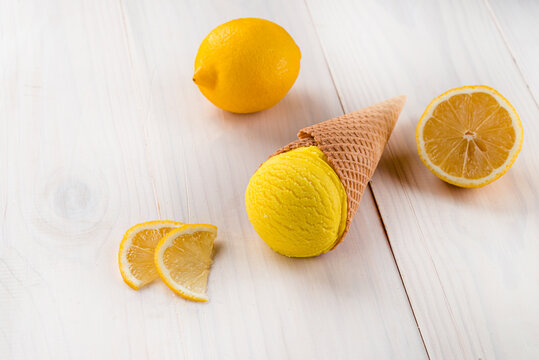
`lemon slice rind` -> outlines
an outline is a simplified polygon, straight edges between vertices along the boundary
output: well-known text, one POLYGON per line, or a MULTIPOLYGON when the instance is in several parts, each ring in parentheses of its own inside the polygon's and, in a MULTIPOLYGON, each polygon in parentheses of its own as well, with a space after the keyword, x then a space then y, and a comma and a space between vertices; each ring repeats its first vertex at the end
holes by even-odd
POLYGON ((416 130, 416 136, 417 150, 422 161, 436 176, 445 181, 454 185, 462 187, 473 188, 484 186, 496 180, 506 173, 515 161, 521 149, 523 140, 523 128, 518 114, 513 106, 506 98, 493 88, 483 85, 477 85, 475 86, 465 86, 449 90, 432 100, 422 115, 418 123, 416 130), (456 95, 465 94, 471 94, 476 92, 487 93, 493 97, 501 107, 506 109, 511 118, 516 137, 514 144, 508 154, 506 161, 500 166, 496 168, 487 176, 476 179, 471 179, 464 177, 459 177, 449 174, 431 161, 425 148, 425 142, 423 136, 423 130, 429 119, 431 119, 434 111, 438 105, 456 95))
MULTIPOLYGON (((179 235, 186 235, 193 234, 200 231, 208 232, 213 234, 213 240, 214 240, 217 234, 217 227, 209 224, 194 224, 190 225, 184 225, 170 232, 164 237, 160 241, 155 250, 155 264, 160 277, 167 286, 174 292, 184 298, 194 301, 207 302, 209 298, 206 293, 196 292, 191 290, 174 280, 171 274, 171 271, 164 262, 164 254, 166 249, 174 245, 173 242, 179 235)), ((203 280, 207 283, 207 277, 203 280)), ((213 241, 211 245, 213 250, 213 241)))
POLYGON ((135 290, 138 290, 145 285, 153 281, 153 280, 145 282, 135 277, 130 268, 130 263, 127 258, 127 252, 133 245, 133 238, 140 232, 144 230, 157 230, 164 227, 177 228, 184 225, 184 223, 167 220, 156 220, 142 223, 133 226, 127 230, 120 244, 118 256, 119 267, 122 278, 126 284, 135 290))

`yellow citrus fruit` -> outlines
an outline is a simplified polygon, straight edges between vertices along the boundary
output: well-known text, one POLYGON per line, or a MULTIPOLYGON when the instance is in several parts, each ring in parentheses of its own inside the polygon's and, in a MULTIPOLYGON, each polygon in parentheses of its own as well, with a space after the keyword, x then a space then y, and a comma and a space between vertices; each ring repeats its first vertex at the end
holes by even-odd
POLYGON ((174 221, 163 221, 159 220, 138 224, 130 228, 125 234, 121 242, 119 252, 119 268, 124 281, 132 288, 136 290, 156 279, 158 275, 154 262, 154 254, 156 246, 163 236, 172 230, 185 224, 174 221))
POLYGON ((494 89, 483 85, 459 87, 448 91, 431 101, 419 121, 416 131, 416 139, 419 156, 426 166, 439 178, 449 183, 463 187, 480 187, 490 183, 502 176, 514 163, 522 145, 523 137, 523 130, 519 116, 510 102, 494 89))
POLYGON ((270 108, 280 101, 287 93, 294 83, 299 73, 301 53, 299 48, 287 31, 280 26, 270 21, 256 18, 240 18, 220 25, 211 31, 201 43, 195 61, 195 72, 193 76, 193 80, 205 97, 219 108, 236 113, 250 113, 270 108))
POLYGON ((212 260, 213 244, 217 234, 217 227, 206 224, 194 224, 192 225, 184 225, 172 231, 162 238, 156 248, 154 260, 159 275, 166 285, 177 294, 189 300, 205 302, 209 300, 206 294, 208 276, 212 260))

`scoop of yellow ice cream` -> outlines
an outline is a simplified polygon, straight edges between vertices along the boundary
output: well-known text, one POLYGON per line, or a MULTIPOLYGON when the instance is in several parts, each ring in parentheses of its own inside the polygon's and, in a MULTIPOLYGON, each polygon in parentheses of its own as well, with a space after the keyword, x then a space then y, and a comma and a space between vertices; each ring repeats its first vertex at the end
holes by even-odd
POLYGON ((345 190, 339 178, 327 161, 326 157, 317 146, 309 146, 295 149, 272 157, 265 162, 250 179, 245 196, 247 214, 257 233, 272 249, 281 254, 292 257, 307 257, 319 255, 330 250, 345 231, 347 213, 347 202, 345 190))

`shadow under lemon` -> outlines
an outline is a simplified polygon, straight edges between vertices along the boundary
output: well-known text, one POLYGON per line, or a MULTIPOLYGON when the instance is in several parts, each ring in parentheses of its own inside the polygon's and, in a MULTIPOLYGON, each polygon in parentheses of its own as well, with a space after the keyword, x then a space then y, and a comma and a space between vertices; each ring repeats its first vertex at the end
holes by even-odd
POLYGON ((522 199, 517 185, 524 175, 519 169, 518 162, 511 170, 496 181, 480 188, 463 188, 445 182, 434 175, 422 162, 419 157, 415 140, 415 127, 412 121, 402 121, 400 126, 396 128, 381 159, 374 177, 374 195, 379 201, 385 196, 375 190, 386 188, 391 192, 408 191, 412 194, 416 194, 435 208, 436 204, 431 202, 450 203, 458 203, 459 208, 477 208, 483 210, 487 207, 491 212, 502 213, 526 212, 522 206, 522 199))

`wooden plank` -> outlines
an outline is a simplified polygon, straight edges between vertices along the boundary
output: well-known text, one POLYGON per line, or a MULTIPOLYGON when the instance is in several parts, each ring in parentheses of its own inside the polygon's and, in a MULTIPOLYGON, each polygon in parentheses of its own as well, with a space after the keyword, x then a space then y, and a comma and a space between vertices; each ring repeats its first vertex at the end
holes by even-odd
MULTIPOLYGON (((156 149, 154 155, 156 172, 163 182, 156 188, 164 217, 188 217, 189 221, 210 221, 220 226, 222 247, 212 275, 211 295, 216 303, 200 314, 180 303, 175 307, 179 317, 188 320, 180 323, 181 333, 190 334, 195 323, 197 333, 209 329, 224 337, 222 341, 215 340, 209 348, 195 338, 184 343, 190 354, 232 353, 234 358, 253 357, 257 349, 261 349, 260 357, 277 358, 326 358, 332 355, 398 357, 402 354, 420 358, 424 352, 402 293, 398 296, 399 304, 383 307, 387 310, 396 305, 399 312, 388 316, 383 328, 394 327, 395 318, 399 318, 394 342, 376 330, 386 340, 380 346, 366 335, 380 326, 374 324, 358 327, 361 319, 373 316, 372 309, 365 311, 353 306, 361 292, 359 288, 346 290, 348 295, 331 293, 347 283, 351 286, 358 280, 344 280, 359 275, 345 274, 352 267, 361 250, 335 252, 323 258, 301 263, 274 255, 257 237, 244 215, 243 194, 250 175, 265 158, 281 145, 293 139, 298 128, 340 113, 340 108, 314 32, 302 4, 270 4, 254 3, 242 9, 243 5, 230 3, 226 9, 205 3, 200 9, 178 8, 170 21, 161 17, 170 12, 170 3, 158 6, 152 2, 125 3, 134 54, 151 53, 152 59, 138 57, 135 61, 137 76, 145 81, 153 106, 148 110, 149 116, 157 125, 149 128, 150 149, 156 149), (222 112, 208 103, 191 83, 194 55, 201 40, 216 24, 241 16, 260 16, 274 20, 290 31, 302 49, 303 58, 301 75, 289 96, 275 108, 259 114, 240 116, 222 112), (168 170, 181 163, 186 174, 187 186, 174 186, 178 176, 168 170), (183 214, 165 200, 183 198, 190 206, 183 214), (324 330, 330 333, 326 346, 319 346, 317 333, 324 330), (230 318, 240 318, 237 328, 229 329, 230 318), (340 307, 351 317, 347 321, 342 310, 323 310, 340 307), (169 33, 177 34, 177 39, 166 38, 169 33), (205 17, 205 24, 195 20, 205 17), (270 342, 271 334, 275 334, 274 343, 270 342), (249 345, 237 343, 240 338, 249 345), (157 144, 169 144, 164 149, 157 144), (176 134, 190 134, 182 138, 176 134)), ((371 241, 384 256, 387 270, 394 273, 390 254, 381 242, 383 238, 382 230, 378 227, 371 241)), ((371 201, 364 220, 378 224, 374 206, 371 201)), ((399 290, 398 277, 393 277, 389 291, 399 290)), ((357 233, 350 238, 350 246, 356 246, 359 237, 357 233)))
POLYGON ((357 220, 346 242, 333 252, 316 259, 292 260, 273 253, 256 235, 244 214, 243 193, 250 175, 274 149, 292 139, 300 127, 342 113, 313 28, 303 3, 228 2, 226 7, 206 1, 185 3, 175 1, 77 2, 65 0, 52 3, 8 2, 0 3, 0 123, 2 127, 0 149, 0 194, 2 216, 0 246, 0 354, 9 359, 183 358, 188 359, 362 358, 423 359, 426 355, 370 192, 366 193, 357 220), (239 116, 222 112, 206 101, 191 82, 192 62, 199 42, 210 29, 227 19, 249 15, 274 19, 290 31, 304 52, 300 78, 289 96, 275 108, 255 115, 239 116), (196 304, 177 297, 158 282, 137 293, 124 285, 117 269, 117 248, 124 231, 134 223, 162 217, 193 222, 210 222, 220 226, 218 248, 209 286, 210 304, 196 304))
POLYGON ((539 14, 539 3, 531 1, 518 1, 509 3, 497 0, 487 0, 486 4, 501 36, 504 40, 506 45, 532 94, 536 103, 539 103, 539 73, 537 70, 537 59, 539 56, 539 23, 536 18, 539 14))
POLYGON ((9 359, 126 358, 128 353, 145 353, 145 326, 128 326, 132 320, 142 321, 140 298, 124 291, 115 261, 119 239, 126 226, 157 216, 145 155, 141 118, 138 114, 136 92, 132 82, 118 8, 103 1, 83 4, 69 1, 49 2, 2 2, 0 13, 2 28, 2 77, 1 123, 6 142, 2 143, 3 202, 2 237, 0 243, 0 322, 4 339, 1 358, 9 359))
MULTIPOLYGON (((308 4, 341 99, 347 112, 404 92, 409 99, 372 184, 394 254, 431 359, 533 359, 539 357, 537 342, 539 335, 539 272, 537 267, 539 226, 538 213, 539 196, 536 190, 539 185, 537 155, 539 141, 538 110, 484 3, 480 1, 441 2, 355 1, 330 2, 309 0, 308 4), (447 89, 468 84, 487 84, 496 88, 509 98, 520 113, 525 129, 524 149, 511 171, 500 180, 484 188, 472 190, 459 189, 441 182, 422 165, 416 153, 415 125, 430 100, 447 89)), ((518 35, 530 41, 537 33, 527 36, 525 31, 534 29, 523 26, 518 35)), ((535 59, 529 52, 525 56, 532 71, 535 59)), ((521 12, 516 11, 511 23, 518 23, 521 12)), ((527 13, 528 19, 537 19, 537 13, 527 13)))

